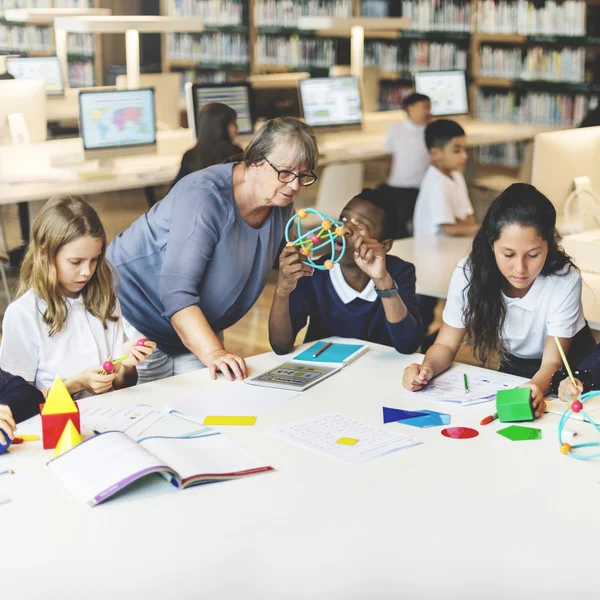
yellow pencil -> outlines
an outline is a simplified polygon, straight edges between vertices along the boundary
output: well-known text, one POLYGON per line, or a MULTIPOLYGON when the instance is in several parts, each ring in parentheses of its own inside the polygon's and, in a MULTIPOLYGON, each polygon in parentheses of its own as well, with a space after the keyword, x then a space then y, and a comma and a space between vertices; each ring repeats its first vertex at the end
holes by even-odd
POLYGON ((565 366, 565 368, 574 387, 576 387, 576 383, 572 372, 570 367, 563 349, 558 338, 559 337, 554 337, 557 347, 565 366))

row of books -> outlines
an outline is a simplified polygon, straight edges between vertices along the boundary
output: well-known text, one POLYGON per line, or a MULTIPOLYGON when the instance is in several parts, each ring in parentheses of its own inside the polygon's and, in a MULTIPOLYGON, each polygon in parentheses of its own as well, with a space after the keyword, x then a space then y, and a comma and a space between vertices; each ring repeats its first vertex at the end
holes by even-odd
POLYGON ((167 55, 169 59, 191 60, 208 65, 226 63, 234 64, 249 63, 249 44, 247 35, 236 33, 205 32, 200 34, 178 33, 168 34, 167 41, 167 55))
POLYGON ((586 95, 580 94, 526 92, 518 95, 514 92, 502 93, 494 92, 490 93, 479 89, 477 99, 477 117, 481 119, 522 123, 537 123, 567 126, 577 126, 588 111, 590 100, 586 95))
POLYGON ((23 52, 32 51, 50 52, 53 48, 53 41, 50 32, 49 27, 45 26, 29 25, 15 25, 4 23, 0 23, 0 49, 23 52))
POLYGON ((285 36, 259 35, 256 44, 256 63, 283 66, 294 68, 301 67, 305 68, 316 67, 330 67, 336 63, 337 40, 325 38, 307 38, 296 36, 285 36))
POLYGON ((93 57, 95 53, 95 42, 93 34, 79 33, 69 33, 67 37, 67 52, 70 53, 85 56, 93 57))
POLYGON ((353 6, 352 0, 303 0, 295 2, 288 0, 257 0, 254 9, 255 25, 262 26, 296 27, 298 18, 302 16, 323 16, 341 18, 351 17, 353 6))
POLYGON ((525 49, 517 48, 503 48, 488 46, 480 46, 480 65, 479 74, 483 76, 497 77, 516 78, 527 80, 536 80, 583 83, 585 79, 585 67, 586 55, 585 48, 571 48, 567 47, 560 49, 534 47, 525 49))
POLYGON ((410 20, 412 29, 424 31, 464 31, 469 32, 471 28, 471 4, 469 0, 402 0, 402 16, 410 20))
POLYGON ((53 7, 52 0, 0 0, 0 16, 4 10, 19 9, 24 9, 39 8, 44 9, 53 7))
POLYGON ((498 33, 515 33, 525 35, 547 35, 582 36, 586 34, 586 0, 566 0, 561 3, 550 0, 540 4, 525 0, 481 0, 477 14, 477 24, 479 32, 498 33))
POLYGON ((523 161, 526 142, 508 142, 510 143, 497 144, 477 147, 475 155, 479 163, 499 165, 518 168, 523 161))
POLYGON ((468 52, 465 48, 461 48, 454 43, 442 43, 422 41, 410 43, 407 47, 394 43, 375 41, 367 41, 365 45, 365 65, 377 65, 384 71, 440 70, 445 69, 453 69, 466 70, 468 52))
POLYGON ((68 65, 68 73, 69 83, 71 87, 89 87, 94 86, 95 82, 94 64, 89 61, 70 61, 68 65))
POLYGON ((378 110, 397 110, 403 108, 403 103, 406 97, 413 93, 414 90, 411 85, 405 83, 382 81, 380 85, 378 97, 378 110))
POLYGON ((94 4, 93 0, 53 0, 52 6, 55 8, 93 8, 94 4))
POLYGON ((228 72, 219 70, 200 72, 195 69, 186 69, 176 71, 182 74, 182 87, 181 92, 184 94, 185 86, 188 82, 195 83, 224 83, 230 80, 228 72))
POLYGON ((201 19, 204 23, 214 25, 242 25, 244 21, 244 6, 242 0, 167 0, 166 5, 166 15, 174 17, 188 17, 201 19))

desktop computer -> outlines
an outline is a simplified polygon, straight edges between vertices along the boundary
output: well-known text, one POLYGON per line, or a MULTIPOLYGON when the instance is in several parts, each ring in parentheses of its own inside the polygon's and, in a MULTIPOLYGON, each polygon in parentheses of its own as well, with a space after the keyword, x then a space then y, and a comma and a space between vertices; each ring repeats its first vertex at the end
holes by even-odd
POLYGON ((238 134, 252 134, 254 129, 254 122, 250 89, 250 85, 246 83, 208 84, 187 83, 185 87, 188 126, 196 135, 197 129, 197 121, 199 113, 206 104, 213 103, 222 103, 235 110, 237 114, 238 134))
POLYGON ((55 57, 36 57, 28 58, 12 57, 5 59, 6 71, 12 75, 17 79, 44 79, 46 82, 46 94, 49 96, 63 96, 65 92, 61 66, 59 59, 55 57))
POLYGON ((47 140, 46 103, 46 81, 42 79, 15 79, 0 81, 0 144, 41 142, 47 140))
POLYGON ((432 115, 437 117, 442 116, 464 115, 469 113, 469 107, 465 72, 461 70, 449 70, 447 71, 423 71, 414 73, 414 86, 416 92, 430 97, 432 104, 432 115))
POLYGON ((79 124, 86 159, 100 159, 104 162, 108 159, 143 154, 155 154, 157 146, 154 91, 151 87, 146 89, 107 91, 87 91, 79 93, 79 124))
POLYGON ((348 129, 361 128, 363 115, 361 97, 359 84, 356 78, 352 76, 342 77, 312 78, 299 81, 299 94, 302 114, 307 123, 315 128, 348 129))

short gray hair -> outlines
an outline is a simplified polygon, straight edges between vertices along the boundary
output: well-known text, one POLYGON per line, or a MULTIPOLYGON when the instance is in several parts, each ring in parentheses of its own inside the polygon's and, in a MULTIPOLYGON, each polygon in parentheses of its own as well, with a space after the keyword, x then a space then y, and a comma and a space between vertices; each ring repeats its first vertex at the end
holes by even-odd
POLYGON ((248 166, 262 162, 267 155, 271 152, 278 142, 286 139, 296 145, 291 166, 296 167, 304 164, 308 170, 313 170, 317 167, 319 155, 316 137, 312 128, 300 119, 292 117, 281 117, 268 120, 254 136, 246 148, 243 157, 243 162, 248 166))

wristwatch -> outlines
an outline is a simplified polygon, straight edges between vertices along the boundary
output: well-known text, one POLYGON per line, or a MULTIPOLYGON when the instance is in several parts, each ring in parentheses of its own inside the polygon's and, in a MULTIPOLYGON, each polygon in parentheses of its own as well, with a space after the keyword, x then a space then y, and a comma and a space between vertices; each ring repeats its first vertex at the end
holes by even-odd
POLYGON ((376 286, 375 289, 376 293, 379 298, 388 298, 396 296, 399 296, 398 286, 396 282, 392 280, 392 287, 388 289, 384 290, 379 290, 376 286))

